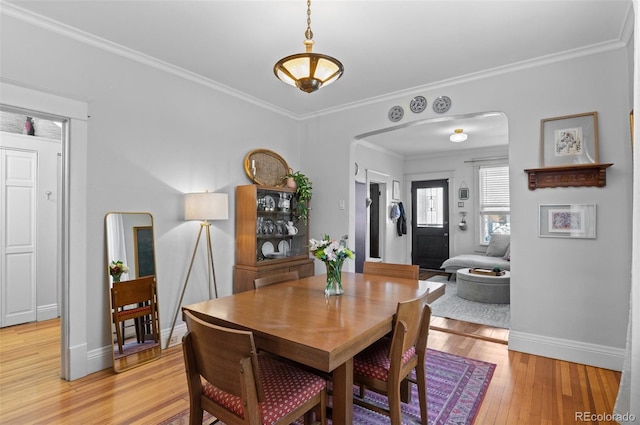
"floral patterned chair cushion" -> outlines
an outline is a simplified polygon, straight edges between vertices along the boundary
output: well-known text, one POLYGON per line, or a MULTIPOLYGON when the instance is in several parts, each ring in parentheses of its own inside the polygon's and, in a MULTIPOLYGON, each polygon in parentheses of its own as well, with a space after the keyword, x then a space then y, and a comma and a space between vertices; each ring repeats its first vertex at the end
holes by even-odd
MULTIPOLYGON (((384 381, 388 381, 388 375, 390 367, 390 360, 388 356, 391 342, 391 338, 386 337, 379 340, 363 351, 354 358, 354 372, 362 375, 367 376, 384 381)), ((412 347, 403 354, 403 365, 416 355, 415 347, 412 347)))
MULTIPOLYGON (((268 356, 259 355, 258 359, 261 379, 265 396, 265 401, 259 407, 263 425, 273 424, 303 403, 309 400, 316 394, 326 387, 326 381, 322 378, 297 368, 288 365, 268 356)), ((244 412, 242 399, 222 391, 208 382, 204 381, 203 386, 203 392, 206 397, 223 406, 240 417, 244 418, 244 412)))

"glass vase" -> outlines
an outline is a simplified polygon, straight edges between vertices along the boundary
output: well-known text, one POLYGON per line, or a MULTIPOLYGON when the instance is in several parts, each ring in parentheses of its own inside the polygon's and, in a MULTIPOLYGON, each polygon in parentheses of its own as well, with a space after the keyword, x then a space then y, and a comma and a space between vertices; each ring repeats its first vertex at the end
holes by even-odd
POLYGON ((336 295, 340 295, 344 293, 341 278, 341 271, 344 260, 342 259, 333 261, 325 262, 327 272, 326 277, 325 295, 329 296, 336 295))
POLYGON ((112 274, 113 282, 120 282, 121 276, 119 275, 113 275, 112 274))

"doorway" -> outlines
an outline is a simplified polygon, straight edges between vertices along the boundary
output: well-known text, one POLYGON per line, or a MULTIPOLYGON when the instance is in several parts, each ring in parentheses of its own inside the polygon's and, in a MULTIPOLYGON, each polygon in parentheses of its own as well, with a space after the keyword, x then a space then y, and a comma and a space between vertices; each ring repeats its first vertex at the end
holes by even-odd
POLYGON ((369 187, 369 198, 370 202, 369 209, 369 215, 370 219, 369 224, 369 247, 368 258, 382 258, 380 252, 380 188, 378 183, 371 183, 369 187))
POLYGON ((88 375, 86 304, 82 301, 86 298, 86 264, 87 250, 85 213, 87 202, 86 188, 83 183, 87 181, 86 163, 88 140, 88 108, 86 103, 0 81, 0 90, 3 94, 1 109, 27 115, 27 111, 40 111, 33 115, 63 122, 62 151, 59 164, 61 177, 60 194, 58 201, 59 221, 55 227, 58 238, 56 279, 60 282, 59 289, 61 368, 61 379, 72 380, 88 375), (72 138, 74 142, 73 161, 77 166, 71 169, 71 155, 69 147, 72 138), (78 184, 71 185, 71 179, 78 184))
POLYGON ((2 207, 0 211, 0 268, 4 271, 0 276, 0 292, 3 302, 0 308, 0 326, 5 327, 36 321, 49 320, 60 316, 60 291, 58 246, 60 211, 58 202, 61 190, 60 167, 63 123, 46 118, 25 115, 2 110, 2 138, 0 142, 0 198, 2 207), (33 134, 28 134, 24 127, 29 127, 33 134))
POLYGON ((448 179, 439 179, 441 180, 413 181, 411 186, 412 196, 412 264, 418 264, 421 269, 438 270, 443 262, 449 257, 449 210, 448 179))
POLYGON ((388 175, 372 170, 366 169, 366 187, 365 192, 367 196, 366 203, 366 236, 365 240, 366 246, 366 256, 365 260, 372 261, 384 261, 386 248, 386 224, 384 208, 387 203, 387 185, 388 175))
POLYGON ((355 251, 356 255, 355 262, 355 273, 363 273, 363 267, 366 256, 366 236, 367 232, 366 228, 367 222, 367 209, 368 205, 367 200, 366 187, 366 183, 355 181, 355 251))

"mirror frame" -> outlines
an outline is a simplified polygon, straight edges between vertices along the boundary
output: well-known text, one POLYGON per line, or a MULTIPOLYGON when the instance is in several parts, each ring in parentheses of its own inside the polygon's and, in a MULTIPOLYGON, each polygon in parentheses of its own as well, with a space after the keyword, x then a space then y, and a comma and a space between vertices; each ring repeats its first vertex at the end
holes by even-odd
MULTIPOLYGON (((153 215, 148 212, 120 212, 116 211, 105 214, 104 221, 105 257, 107 266, 105 275, 107 284, 109 304, 108 312, 109 334, 114 371, 119 373, 158 359, 161 354, 161 336, 157 290, 157 274, 153 274, 156 285, 156 327, 158 335, 158 342, 148 348, 121 355, 117 354, 118 347, 115 334, 113 311, 113 300, 111 292, 113 286, 109 268, 111 261, 121 259, 109 259, 109 215, 146 215, 149 219, 148 224, 138 222, 128 226, 125 232, 131 231, 131 244, 145 244, 144 250, 151 248, 152 260, 143 265, 150 270, 156 271, 154 223, 153 215), (139 236, 141 230, 145 230, 144 238, 139 236), (148 231, 150 227, 150 235, 148 231)), ((138 278, 141 259, 137 248, 122 261, 134 265, 133 276, 126 280, 134 280, 138 278)))

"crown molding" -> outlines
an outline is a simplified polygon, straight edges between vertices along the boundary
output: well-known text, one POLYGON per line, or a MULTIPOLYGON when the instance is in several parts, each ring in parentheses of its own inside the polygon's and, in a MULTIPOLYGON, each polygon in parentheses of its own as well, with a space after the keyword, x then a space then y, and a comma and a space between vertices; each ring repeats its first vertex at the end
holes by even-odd
POLYGON ((296 120, 300 118, 289 111, 268 103, 248 94, 232 88, 198 74, 130 48, 121 45, 52 19, 32 12, 10 3, 0 0, 1 12, 6 15, 38 27, 91 46, 168 73, 220 92, 271 111, 296 120))
POLYGON ((356 141, 356 146, 364 147, 374 151, 380 152, 387 155, 403 160, 405 157, 396 152, 387 149, 377 145, 375 145, 365 140, 361 139, 356 141))
POLYGON ((621 40, 617 39, 576 49, 570 50, 529 60, 518 62, 473 73, 458 76, 428 84, 407 89, 342 105, 338 107, 320 111, 299 117, 303 120, 344 111, 367 105, 384 102, 388 103, 400 98, 412 97, 417 93, 421 93, 438 90, 461 84, 485 79, 497 76, 565 61, 623 48, 626 44, 621 40))

